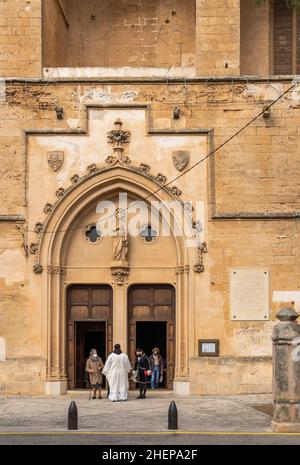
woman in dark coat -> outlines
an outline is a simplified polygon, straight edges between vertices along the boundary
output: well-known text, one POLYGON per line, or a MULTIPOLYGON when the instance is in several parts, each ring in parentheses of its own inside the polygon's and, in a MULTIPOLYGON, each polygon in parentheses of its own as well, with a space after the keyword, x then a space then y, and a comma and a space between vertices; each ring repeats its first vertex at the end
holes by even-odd
POLYGON ((136 356, 137 356, 134 369, 136 371, 138 371, 138 381, 140 392, 139 397, 138 395, 137 399, 145 399, 146 397, 146 393, 148 386, 150 383, 151 372, 150 369, 150 363, 148 357, 147 357, 142 349, 137 349, 136 352, 136 356))

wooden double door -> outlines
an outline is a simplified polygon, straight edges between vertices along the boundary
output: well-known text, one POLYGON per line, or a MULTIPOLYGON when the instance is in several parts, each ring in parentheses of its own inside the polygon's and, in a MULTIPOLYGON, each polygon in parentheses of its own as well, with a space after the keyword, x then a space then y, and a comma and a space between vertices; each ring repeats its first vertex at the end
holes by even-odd
POLYGON ((68 293, 67 297, 68 305, 68 377, 69 389, 80 389, 89 387, 88 375, 85 370, 87 360, 91 349, 96 348, 104 363, 107 357, 112 350, 113 345, 112 334, 112 317, 113 311, 112 302, 112 290, 110 286, 102 285, 75 285, 68 288, 68 293))
MULTIPOLYGON (((69 389, 83 389, 90 385, 85 371, 86 361, 92 348, 96 348, 104 363, 113 348, 113 289, 107 285, 73 285, 68 288, 67 295, 67 357, 68 385, 69 389)), ((128 295, 128 353, 131 363, 135 363, 135 351, 137 347, 143 348, 146 354, 150 355, 153 347, 159 346, 164 362, 164 379, 161 386, 172 390, 175 370, 175 292, 173 287, 168 285, 136 285, 129 288, 128 295)))
POLYGON ((136 348, 142 348, 149 357, 154 347, 159 347, 164 361, 164 379, 161 387, 172 389, 175 372, 175 291, 173 287, 168 285, 136 285, 129 288, 128 303, 128 318, 129 356, 132 363, 134 363, 136 348))

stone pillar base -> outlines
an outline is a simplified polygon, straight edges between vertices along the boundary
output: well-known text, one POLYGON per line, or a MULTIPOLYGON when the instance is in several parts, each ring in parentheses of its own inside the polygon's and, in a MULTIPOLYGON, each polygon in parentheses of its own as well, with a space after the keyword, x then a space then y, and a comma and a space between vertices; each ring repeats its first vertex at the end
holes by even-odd
POLYGON ((49 381, 45 383, 45 392, 46 396, 58 396, 63 395, 67 393, 68 383, 65 379, 64 381, 49 381))
POLYGON ((179 395, 189 395, 190 393, 190 382, 188 381, 180 381, 174 380, 173 384, 173 388, 174 394, 179 395))
POLYGON ((300 433, 300 423, 280 423, 273 420, 271 423, 271 427, 274 432, 279 433, 300 433))

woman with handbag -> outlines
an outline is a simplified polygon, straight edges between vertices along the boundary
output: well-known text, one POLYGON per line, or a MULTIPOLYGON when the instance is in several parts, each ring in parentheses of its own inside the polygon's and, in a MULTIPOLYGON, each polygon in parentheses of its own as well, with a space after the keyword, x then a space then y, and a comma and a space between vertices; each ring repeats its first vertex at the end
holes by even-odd
POLYGON ((148 386, 150 383, 151 376, 150 363, 148 358, 142 349, 138 348, 136 351, 136 360, 134 369, 137 375, 138 382, 140 391, 140 393, 137 399, 145 399, 148 386))
POLYGON ((152 351, 152 354, 149 359, 150 361, 150 367, 152 375, 151 376, 151 388, 154 389, 158 388, 160 383, 163 381, 163 360, 158 347, 154 347, 152 351))

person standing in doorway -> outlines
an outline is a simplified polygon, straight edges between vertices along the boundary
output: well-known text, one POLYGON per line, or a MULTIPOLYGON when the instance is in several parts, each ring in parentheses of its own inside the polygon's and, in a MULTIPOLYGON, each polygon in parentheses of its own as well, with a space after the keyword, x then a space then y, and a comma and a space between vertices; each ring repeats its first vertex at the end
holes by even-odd
POLYGON ((152 349, 152 353, 149 359, 150 360, 151 378, 151 389, 155 389, 159 387, 159 382, 162 382, 163 374, 163 360, 161 355, 160 354, 160 348, 156 347, 152 349))
POLYGON ((102 370, 104 365, 102 359, 98 355, 96 349, 91 349, 90 353, 90 357, 88 358, 86 366, 86 370, 89 374, 90 385, 93 390, 93 395, 92 399, 96 399, 97 391, 99 392, 99 399, 102 399, 101 393, 103 377, 102 376, 102 370))
POLYGON ((128 375, 132 370, 128 355, 122 352, 120 344, 116 344, 114 347, 114 350, 108 357, 103 370, 103 374, 107 377, 109 388, 109 400, 113 402, 122 401, 126 401, 128 398, 128 392, 129 386, 128 375))
POLYGON ((134 370, 137 371, 137 376, 140 392, 139 397, 138 395, 137 399, 145 399, 148 386, 150 383, 151 372, 150 369, 150 362, 148 358, 144 352, 143 349, 138 348, 136 351, 136 360, 134 370))

